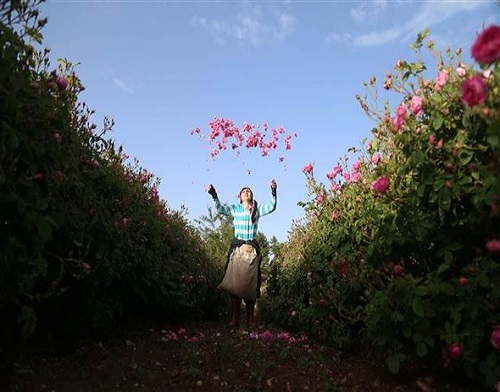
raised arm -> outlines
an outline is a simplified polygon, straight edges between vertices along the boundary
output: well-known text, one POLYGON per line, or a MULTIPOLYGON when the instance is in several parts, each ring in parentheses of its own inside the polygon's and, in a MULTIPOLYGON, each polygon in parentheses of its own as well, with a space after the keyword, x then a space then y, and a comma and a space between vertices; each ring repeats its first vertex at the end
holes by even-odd
POLYGON ((272 213, 276 209, 277 203, 277 185, 275 180, 273 179, 271 182, 271 202, 269 203, 263 204, 259 204, 259 215, 262 216, 272 213))
POLYGON ((207 188, 207 192, 211 195, 215 205, 217 211, 222 214, 228 216, 232 216, 232 212, 230 207, 225 205, 222 205, 219 200, 218 197, 217 193, 214 186, 211 183, 207 188))

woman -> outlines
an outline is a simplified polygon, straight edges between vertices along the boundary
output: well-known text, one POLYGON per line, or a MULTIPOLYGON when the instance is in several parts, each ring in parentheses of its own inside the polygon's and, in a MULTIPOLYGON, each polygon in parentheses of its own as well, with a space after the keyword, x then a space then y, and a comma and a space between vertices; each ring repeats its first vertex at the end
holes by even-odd
MULTIPOLYGON (((262 257, 259 245, 256 240, 259 218, 263 216, 271 213, 276 209, 277 201, 277 185, 274 179, 271 182, 271 202, 261 205, 256 202, 250 188, 244 187, 239 194, 240 204, 224 205, 220 203, 215 188, 210 184, 208 188, 208 192, 213 198, 217 211, 224 215, 233 217, 234 237, 229 250, 226 265, 226 270, 228 265, 232 252, 238 247, 244 244, 250 244, 255 248, 258 258, 258 269, 257 298, 260 298, 261 270, 260 266, 262 257)), ((232 296, 231 306, 232 312, 232 317, 229 325, 232 327, 239 326, 241 300, 243 299, 232 296)), ((250 326, 254 323, 254 313, 255 301, 245 300, 247 325, 250 326)))

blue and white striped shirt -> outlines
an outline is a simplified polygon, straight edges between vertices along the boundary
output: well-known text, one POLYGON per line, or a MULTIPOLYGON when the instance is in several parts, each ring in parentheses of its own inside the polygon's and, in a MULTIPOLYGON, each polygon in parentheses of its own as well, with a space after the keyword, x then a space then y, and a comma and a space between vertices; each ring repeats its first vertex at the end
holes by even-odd
POLYGON ((224 215, 233 217, 234 234, 236 239, 245 240, 251 240, 255 239, 258 229, 258 224, 259 218, 271 213, 276 209, 277 201, 276 196, 272 196, 271 202, 264 204, 257 203, 257 211, 255 221, 256 222, 252 223, 251 214, 250 210, 246 209, 242 204, 222 205, 217 197, 213 199, 218 212, 224 215))

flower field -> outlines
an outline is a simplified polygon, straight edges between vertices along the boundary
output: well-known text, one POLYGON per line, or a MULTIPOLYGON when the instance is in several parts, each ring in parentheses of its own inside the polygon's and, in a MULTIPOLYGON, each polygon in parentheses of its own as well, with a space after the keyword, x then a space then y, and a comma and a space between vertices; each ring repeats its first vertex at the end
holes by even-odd
MULTIPOLYGON (((500 389, 500 25, 478 27, 478 36, 471 48, 437 51, 426 30, 419 34, 412 46, 416 58, 398 61, 381 83, 372 76, 365 84, 366 94, 357 96, 362 112, 375 122, 371 138, 348 151, 325 176, 315 172, 314 162, 305 163, 302 174, 311 198, 301 203, 308 219, 292 226, 287 243, 274 245, 259 306, 260 329, 229 331, 221 327, 229 299, 216 289, 223 271, 226 231, 203 231, 187 222, 182 211, 173 210, 158 195, 159 180, 136 160, 130 165, 127 154, 106 135, 113 127, 111 119, 98 126, 92 122, 93 111, 78 98, 84 88, 72 63, 62 59, 54 70, 48 60, 49 50, 37 50, 46 20, 39 17, 40 1, 4 1, 0 13, 0 128, 0 366, 14 386, 28 390, 57 389, 57 377, 68 382, 61 389, 79 390, 66 375, 75 371, 62 355, 81 355, 85 378, 98 374, 103 385, 91 387, 112 390, 125 382, 129 389, 162 385, 167 388, 227 387, 296 390, 297 385, 314 390, 445 390, 454 386, 453 379, 482 391, 500 389), (160 317, 162 323, 125 337, 124 327, 160 317), (46 346, 58 360, 30 361, 46 346), (97 353, 114 335, 127 342, 97 353), (201 327, 181 326, 182 320, 205 320, 201 327), (423 50, 432 53, 434 65, 421 62, 423 50), (18 376, 25 370, 42 378, 20 380, 18 376), (381 103, 381 91, 391 97, 381 103), (130 360, 121 368, 119 358, 130 360)), ((256 150, 264 157, 276 150, 290 151, 293 134, 287 134, 282 126, 270 129, 267 124, 236 126, 231 120, 216 118, 209 123, 212 159, 223 151, 256 150)))

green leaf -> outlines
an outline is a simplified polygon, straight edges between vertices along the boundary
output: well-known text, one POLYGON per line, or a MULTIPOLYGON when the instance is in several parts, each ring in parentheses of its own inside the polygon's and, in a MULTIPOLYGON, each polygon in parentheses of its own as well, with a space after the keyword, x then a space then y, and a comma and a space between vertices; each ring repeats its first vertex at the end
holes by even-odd
POLYGON ((438 269, 437 271, 439 275, 440 274, 448 270, 449 268, 449 264, 441 264, 438 269))
POLYGON ((414 342, 417 343, 421 342, 422 340, 423 342, 423 337, 421 333, 417 332, 415 332, 412 337, 414 342))
POLYGON ((426 185, 425 183, 422 183, 418 186, 417 191, 417 195, 420 199, 421 198, 424 196, 426 185))
POLYGON ((469 164, 473 157, 473 152, 468 150, 463 149, 459 151, 458 158, 463 167, 468 164, 469 164))
POLYGON ((487 138, 488 143, 493 147, 496 148, 500 147, 500 135, 498 134, 494 135, 488 135, 487 138))
POLYGON ((435 129, 439 129, 442 127, 444 120, 443 116, 440 114, 436 112, 432 114, 436 115, 435 116, 433 119, 433 128, 435 129))
POLYGON ((440 190, 444 187, 445 183, 442 179, 439 178, 434 182, 433 186, 433 190, 436 192, 440 190))
POLYGON ((414 44, 410 45, 410 48, 414 49, 418 49, 422 47, 423 43, 423 42, 430 32, 429 28, 425 29, 422 32, 418 33, 417 38, 414 44))
POLYGON ((428 295, 427 294, 427 288, 424 286, 417 286, 415 289, 415 294, 420 297, 428 295))
POLYGON ((386 363, 391 373, 396 374, 399 372, 400 366, 400 355, 398 354, 393 354, 386 358, 386 363))
POLYGON ((461 316, 461 312, 460 310, 456 310, 451 313, 451 317, 454 322, 456 325, 460 324, 461 320, 462 320, 461 316))
POLYGON ((435 192, 430 192, 429 197, 429 202, 432 203, 436 202, 437 198, 438 198, 438 194, 435 192))
POLYGON ((23 337, 27 337, 31 335, 34 331, 36 327, 37 320, 36 315, 32 307, 24 305, 22 306, 18 316, 18 324, 22 324, 22 329, 21 333, 23 337))
POLYGON ((494 368, 496 366, 497 362, 497 357, 494 353, 490 353, 492 354, 489 354, 486 360, 486 363, 492 368, 494 368))
POLYGON ((452 252, 446 251, 444 254, 444 261, 447 266, 451 265, 453 261, 453 254, 452 252))
POLYGON ((448 282, 442 282, 439 287, 441 292, 449 296, 453 296, 455 294, 455 290, 452 284, 448 282))
POLYGON ((439 203, 441 208, 445 210, 449 210, 451 203, 451 195, 449 190, 445 188, 442 188, 439 193, 439 203))
POLYGON ((418 316, 421 317, 425 316, 424 315, 424 309, 422 300, 418 297, 415 297, 412 304, 413 313, 418 316))
POLYGON ((43 241, 47 241, 51 239, 52 237, 52 223, 50 220, 40 216, 35 221, 36 227, 39 235, 42 240, 43 241))
POLYGON ((416 344, 416 348, 417 354, 420 358, 424 357, 427 355, 428 351, 427 345, 423 342, 420 342, 416 344))

